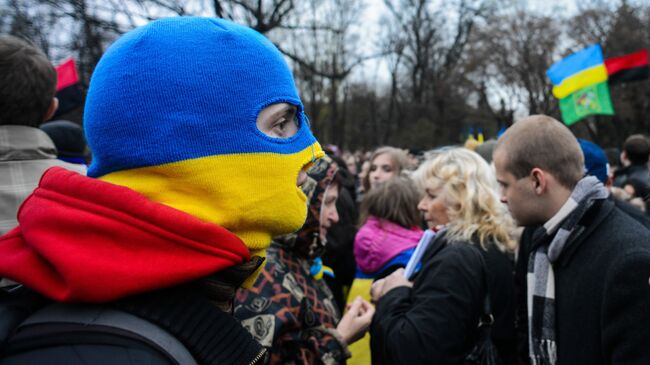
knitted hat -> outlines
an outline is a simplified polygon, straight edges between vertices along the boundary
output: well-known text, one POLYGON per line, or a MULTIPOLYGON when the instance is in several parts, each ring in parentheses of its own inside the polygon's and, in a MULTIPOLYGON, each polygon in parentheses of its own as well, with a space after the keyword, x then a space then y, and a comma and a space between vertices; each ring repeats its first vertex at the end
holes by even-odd
POLYGON ((296 185, 297 174, 307 164, 324 154, 310 131, 291 73, 282 55, 270 41, 252 29, 221 19, 194 17, 176 17, 158 20, 125 34, 109 48, 96 67, 89 87, 84 117, 86 136, 94 158, 87 175, 131 188, 154 200, 223 226, 242 238, 253 254, 261 254, 273 236, 294 231, 303 224, 306 214, 306 198, 296 185), (287 103, 296 107, 299 130, 294 136, 285 139, 269 137, 256 128, 256 119, 262 109, 274 103, 287 103))
POLYGON ((70 121, 62 120, 58 120, 45 123, 40 126, 40 129, 44 131, 52 140, 57 148, 59 157, 70 158, 83 158, 85 154, 86 143, 85 142, 83 129, 77 124, 70 121))
POLYGON ((609 166, 607 157, 602 149, 597 145, 591 142, 582 139, 578 139, 581 148, 584 156, 585 166, 585 174, 597 177, 602 183, 606 183, 608 179, 608 172, 609 166))

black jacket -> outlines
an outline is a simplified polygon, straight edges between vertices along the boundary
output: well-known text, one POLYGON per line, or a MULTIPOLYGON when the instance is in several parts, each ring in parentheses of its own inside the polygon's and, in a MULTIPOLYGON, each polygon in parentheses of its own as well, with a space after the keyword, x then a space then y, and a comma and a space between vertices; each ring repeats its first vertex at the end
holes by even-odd
MULTIPOLYGON (((110 303, 91 306, 100 313, 106 309, 116 309, 135 316, 159 327, 160 331, 172 336, 181 343, 198 364, 262 364, 266 352, 241 325, 235 318, 219 309, 193 287, 186 286, 167 289, 133 296, 110 303)), ((98 365, 129 364, 170 365, 174 363, 155 343, 162 343, 147 337, 143 338, 132 333, 111 328, 97 332, 97 326, 91 321, 78 328, 70 324, 53 323, 40 326, 27 325, 18 329, 0 348, 0 365, 45 364, 59 365, 94 364, 98 365)), ((2 293, 0 308, 11 308, 12 294, 2 293)), ((152 333, 155 337, 165 339, 159 333, 152 333)), ((19 315, 26 316, 31 314, 23 311, 19 315)), ((8 317, 3 317, 2 328, 8 317)), ((35 299, 29 298, 28 305, 35 299)), ((0 334, 8 333, 3 329, 0 334)), ((9 312, 0 310, 5 315, 9 312)))
POLYGON ((638 222, 642 224, 645 228, 650 229, 650 212, 647 213, 625 201, 615 198, 610 195, 609 200, 613 201, 616 207, 629 216, 638 222))
POLYGON ((332 268, 336 277, 325 276, 325 280, 333 293, 337 305, 339 309, 345 309, 346 299, 344 293, 347 291, 345 287, 349 288, 354 278, 356 270, 356 264, 353 252, 353 247, 355 236, 357 232, 358 214, 356 204, 348 189, 341 189, 336 204, 339 217, 339 222, 336 223, 328 230, 326 250, 322 258, 324 264, 332 268))
MULTIPOLYGON (((650 231, 617 209, 610 200, 596 202, 587 212, 579 224, 578 233, 570 238, 564 251, 553 266, 555 277, 557 357, 557 364, 650 364, 650 231)), ((533 242, 542 231, 530 226, 523 232, 516 272, 516 279, 518 303, 517 327, 520 338, 520 354, 522 359, 528 358, 526 295, 526 270, 533 242)))
POLYGON ((644 165, 631 165, 617 170, 614 179, 614 185, 618 187, 623 187, 629 180, 634 179, 644 183, 646 186, 650 184, 650 170, 644 165))
POLYGON ((501 355, 509 363, 515 352, 516 335, 514 329, 514 287, 511 264, 507 257, 493 246, 486 252, 467 242, 455 242, 449 245, 442 233, 431 244, 423 256, 421 272, 415 277, 413 288, 399 287, 388 292, 379 300, 371 327, 371 348, 373 364, 460 364, 476 342, 478 320, 482 310, 485 293, 483 265, 478 254, 483 254, 487 266, 492 308, 496 322, 493 328, 493 337, 501 355))

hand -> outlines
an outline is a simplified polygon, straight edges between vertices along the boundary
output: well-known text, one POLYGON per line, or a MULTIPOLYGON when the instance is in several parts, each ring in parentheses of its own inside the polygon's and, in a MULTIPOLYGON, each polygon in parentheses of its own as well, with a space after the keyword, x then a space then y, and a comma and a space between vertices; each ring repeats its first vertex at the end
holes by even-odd
POLYGON ((375 310, 373 306, 368 301, 364 300, 358 295, 353 302, 348 307, 347 311, 340 321, 336 329, 340 334, 343 339, 348 345, 353 343, 362 338, 367 331, 372 320, 375 310))
POLYGON ((385 278, 377 281, 372 285, 371 289, 371 293, 372 301, 376 303, 388 292, 392 289, 398 287, 404 286, 408 287, 412 287, 413 283, 405 278, 404 275, 405 270, 402 267, 389 275, 385 278))

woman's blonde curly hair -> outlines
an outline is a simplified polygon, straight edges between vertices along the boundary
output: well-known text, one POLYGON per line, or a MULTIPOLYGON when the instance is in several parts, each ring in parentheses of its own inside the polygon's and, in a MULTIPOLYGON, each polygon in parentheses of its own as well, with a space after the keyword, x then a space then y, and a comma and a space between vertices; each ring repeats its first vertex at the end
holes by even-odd
POLYGON ((414 179, 422 189, 439 190, 447 203, 447 212, 450 222, 447 227, 447 234, 450 241, 462 240, 471 242, 477 239, 483 249, 487 249, 488 244, 492 242, 502 251, 514 250, 516 244, 511 235, 515 227, 514 222, 509 213, 506 206, 500 202, 498 193, 499 189, 493 170, 482 157, 476 153, 464 148, 443 148, 432 153, 413 175, 414 179))

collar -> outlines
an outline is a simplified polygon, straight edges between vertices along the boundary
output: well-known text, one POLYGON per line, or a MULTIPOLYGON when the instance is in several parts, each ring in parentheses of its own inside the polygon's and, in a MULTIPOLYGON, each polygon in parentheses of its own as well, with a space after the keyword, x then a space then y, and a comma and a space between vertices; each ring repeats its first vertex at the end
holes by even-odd
POLYGON ((547 234, 551 234, 558 228, 560 224, 579 204, 575 201, 570 196, 564 204, 556 214, 543 225, 545 229, 547 234))
POLYGON ((4 125, 0 127, 0 161, 34 160, 41 159, 57 159, 57 150, 54 144, 47 134, 38 128, 16 125, 4 125))
POLYGON ((588 243, 587 238, 591 235, 593 231, 600 227, 602 222, 606 221, 615 210, 614 203, 608 200, 596 200, 587 211, 579 223, 575 233, 569 237, 570 243, 557 261, 557 264, 564 267, 568 265, 574 255, 583 244, 588 243))

